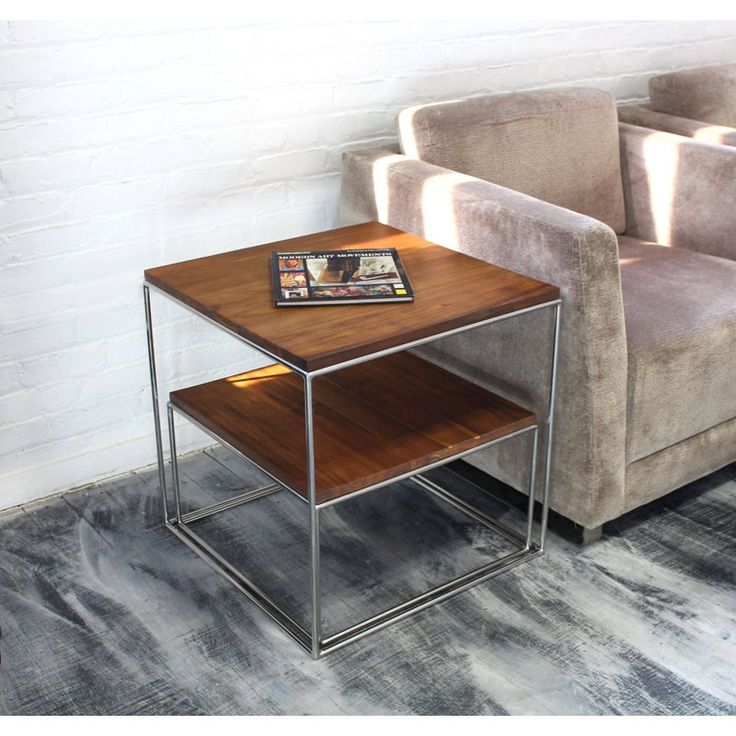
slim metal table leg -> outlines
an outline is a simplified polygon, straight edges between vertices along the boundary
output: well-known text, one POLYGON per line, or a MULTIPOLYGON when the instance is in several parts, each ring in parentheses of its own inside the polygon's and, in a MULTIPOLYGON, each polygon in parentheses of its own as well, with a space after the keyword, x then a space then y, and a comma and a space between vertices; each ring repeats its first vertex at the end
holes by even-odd
POLYGON ((529 495, 527 512, 526 548, 530 549, 533 541, 534 521, 534 513, 536 490, 536 468, 538 461, 538 444, 539 430, 538 426, 533 429, 533 435, 530 468, 530 474, 528 490, 529 495))
POLYGON ((168 426, 170 445, 171 464, 172 476, 172 483, 174 492, 176 520, 178 524, 182 524, 180 494, 180 488, 178 472, 178 463, 175 434, 174 416, 172 404, 170 402, 167 404, 168 418, 168 426))
POLYGON ((322 633, 321 610, 320 552, 319 519, 319 511, 316 498, 315 462, 312 377, 307 374, 304 378, 305 426, 307 477, 307 481, 309 512, 309 536, 310 542, 312 621, 311 632, 311 654, 313 659, 318 659, 321 655, 322 633))
POLYGON ((148 350, 148 357, 153 409, 154 419, 159 481, 163 509, 164 521, 169 521, 168 513, 167 496, 161 426, 155 356, 150 297, 150 290, 146 284, 143 288, 148 350))
POLYGON ((552 351, 552 360, 549 391, 547 421, 546 443, 545 452, 543 492, 540 537, 540 548, 544 549, 548 517, 549 503, 550 468, 551 466, 554 420, 555 398, 556 390, 560 327, 560 303, 553 304, 554 324, 554 329, 552 351))

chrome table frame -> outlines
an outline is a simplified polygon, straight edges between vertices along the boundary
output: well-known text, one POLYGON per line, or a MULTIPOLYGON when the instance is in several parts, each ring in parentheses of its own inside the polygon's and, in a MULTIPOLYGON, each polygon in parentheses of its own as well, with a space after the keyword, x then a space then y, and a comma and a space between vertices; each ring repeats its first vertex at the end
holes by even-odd
POLYGON ((149 283, 144 283, 143 290, 159 479, 165 524, 168 529, 265 612, 316 659, 321 657, 390 624, 472 587, 541 554, 544 548, 548 514, 548 500, 560 323, 560 300, 555 300, 446 331, 313 371, 306 371, 273 354, 149 283), (539 448, 537 424, 503 436, 431 464, 322 503, 316 503, 313 401, 313 379, 322 375, 540 309, 552 309, 554 322, 551 369, 548 390, 546 446, 539 448), (520 546, 515 551, 329 636, 322 636, 320 561, 320 512, 326 508, 403 479, 410 479, 419 486, 520 546), (151 289, 156 291, 241 340, 258 352, 291 369, 302 377, 304 386, 305 428, 307 463, 307 498, 296 492, 171 402, 167 403, 174 509, 170 514, 165 470, 150 294, 151 289), (208 545, 190 526, 197 521, 283 489, 292 492, 307 505, 309 514, 311 617, 310 631, 306 629, 285 612, 256 585, 208 545), (426 477, 426 471, 525 433, 532 433, 533 444, 531 455, 526 531, 522 533, 500 522, 426 477), (174 420, 175 413, 180 414, 214 439, 270 476, 276 482, 182 515, 174 420), (538 536, 534 532, 534 511, 537 458, 540 451, 544 453, 542 507, 538 536))

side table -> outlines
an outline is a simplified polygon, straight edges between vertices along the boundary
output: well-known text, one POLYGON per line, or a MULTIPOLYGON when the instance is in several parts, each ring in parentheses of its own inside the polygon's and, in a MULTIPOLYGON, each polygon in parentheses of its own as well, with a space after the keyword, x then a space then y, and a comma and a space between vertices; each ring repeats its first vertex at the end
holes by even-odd
POLYGON ((379 223, 368 223, 146 270, 143 285, 159 476, 166 527, 255 603, 316 658, 525 562, 543 551, 546 528, 560 305, 558 289, 431 243, 379 223), (320 511, 403 479, 409 479, 515 543, 514 551, 345 629, 325 636, 322 627, 320 569, 320 511), (199 520, 284 489, 304 500, 309 522, 311 621, 306 628, 203 540, 191 527, 199 520), (531 412, 407 351, 426 343, 539 309, 551 309, 554 324, 547 418, 547 441, 540 448, 537 417, 531 412), (397 247, 416 294, 414 303, 329 306, 306 309, 274 308, 269 273, 271 252, 356 248, 397 247), (225 330, 275 362, 267 367, 171 392, 167 406, 174 504, 171 508, 166 483, 150 295, 153 289, 225 330), (528 513, 525 532, 511 528, 423 475, 430 469, 527 432, 532 435, 528 513), (188 513, 182 514, 174 422, 176 412, 272 478, 273 483, 188 513), (542 511, 538 534, 534 530, 535 472, 540 452, 544 469, 542 511), (297 439, 281 442, 284 427, 304 426, 297 439))

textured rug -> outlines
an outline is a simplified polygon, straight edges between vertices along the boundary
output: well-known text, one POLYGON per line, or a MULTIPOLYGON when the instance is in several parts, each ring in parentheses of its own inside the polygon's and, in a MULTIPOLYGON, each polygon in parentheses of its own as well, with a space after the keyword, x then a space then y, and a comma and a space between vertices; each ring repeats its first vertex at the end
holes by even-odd
MULTIPOLYGON (((736 714, 736 466, 728 467, 608 526, 601 541, 580 549, 551 534, 546 555, 315 662, 269 619, 161 526, 155 473, 140 473, 0 514, 0 714, 736 714)), ((328 629, 349 624, 473 567, 504 550, 504 540, 407 481, 333 508, 326 514, 323 529, 325 619, 328 629)), ((305 623, 308 573, 305 506, 284 491, 197 523, 201 535, 305 623)), ((181 464, 183 494, 192 509, 263 483, 257 472, 219 448, 191 456, 181 464)), ((432 475, 461 494, 477 495, 474 489, 445 468, 432 475)), ((516 511, 492 508, 514 524, 516 511)))

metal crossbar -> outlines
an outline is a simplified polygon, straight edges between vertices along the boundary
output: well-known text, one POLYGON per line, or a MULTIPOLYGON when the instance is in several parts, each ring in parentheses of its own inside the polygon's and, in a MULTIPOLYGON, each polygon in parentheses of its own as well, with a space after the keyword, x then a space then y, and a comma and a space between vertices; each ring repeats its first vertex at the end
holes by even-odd
MULTIPOLYGON (((171 519, 166 526, 192 550, 251 600, 307 651, 311 653, 317 648, 319 656, 324 656, 387 626, 464 591, 516 566, 542 552, 538 544, 527 545, 525 535, 492 518, 440 485, 420 475, 411 479, 420 486, 489 528, 500 533, 509 540, 519 544, 519 548, 476 569, 434 587, 416 596, 335 633, 318 640, 252 581, 213 549, 203 538, 190 528, 190 524, 212 515, 278 491, 280 487, 274 484, 243 494, 224 502, 208 506, 181 516, 181 521, 171 519)), ((178 496, 177 480, 173 489, 178 496)))

